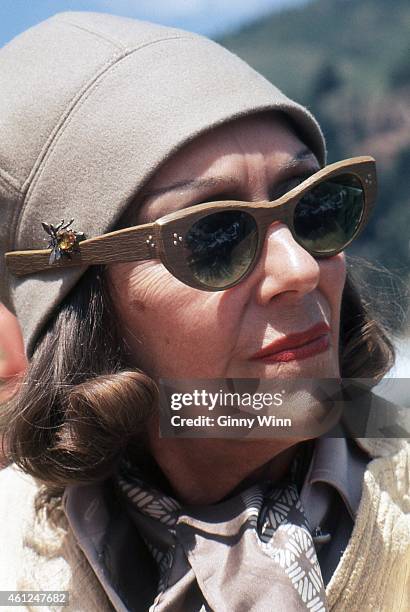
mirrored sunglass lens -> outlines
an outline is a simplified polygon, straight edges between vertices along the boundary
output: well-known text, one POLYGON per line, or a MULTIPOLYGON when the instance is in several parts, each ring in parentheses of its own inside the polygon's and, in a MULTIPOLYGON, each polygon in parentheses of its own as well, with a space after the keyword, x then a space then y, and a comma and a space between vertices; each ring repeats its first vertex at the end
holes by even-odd
POLYGON ((294 220, 294 228, 299 243, 308 250, 324 253, 338 249, 342 249, 353 237, 359 225, 364 209, 364 191, 360 181, 355 175, 347 174, 324 181, 313 188, 303 196, 295 207, 294 220))
POLYGON ((245 212, 239 211, 227 211, 211 214, 201 219, 192 225, 185 237, 185 246, 188 250, 187 255, 188 265, 194 277, 203 284, 213 288, 226 286, 238 280, 245 274, 254 258, 257 246, 257 225, 252 216, 245 212))

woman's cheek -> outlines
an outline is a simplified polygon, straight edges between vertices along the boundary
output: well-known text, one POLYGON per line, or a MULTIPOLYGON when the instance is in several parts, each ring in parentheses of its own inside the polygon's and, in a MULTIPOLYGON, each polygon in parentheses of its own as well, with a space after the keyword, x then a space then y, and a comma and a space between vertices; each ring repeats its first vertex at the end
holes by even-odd
POLYGON ((232 339, 228 337, 226 330, 218 322, 217 313, 210 309, 204 309, 202 305, 191 302, 185 304, 185 311, 180 310, 168 319, 166 324, 161 327, 163 331, 164 349, 161 356, 161 360, 167 356, 167 361, 172 363, 172 370, 175 377, 188 378, 213 378, 222 377, 227 367, 232 339))
POLYGON ((126 264, 114 275, 117 298, 117 307, 123 322, 127 343, 132 349, 135 361, 139 367, 156 376, 170 375, 176 377, 216 377, 223 374, 228 365, 229 356, 236 341, 231 331, 237 329, 231 309, 222 303, 222 292, 206 292, 193 289, 174 278, 162 265, 155 262, 143 262, 134 265, 126 264))
POLYGON ((320 278, 319 289, 326 298, 331 307, 332 313, 332 319, 340 316, 340 310, 341 300, 346 278, 346 265, 344 252, 343 252, 331 258, 320 260, 320 278))
POLYGON ((324 261, 324 267, 325 273, 328 277, 328 282, 339 295, 340 295, 343 289, 345 283, 346 275, 346 261, 344 251, 335 256, 324 261))
POLYGON ((340 315, 342 298, 346 277, 346 266, 345 255, 343 252, 331 258, 322 260, 320 264, 321 268, 321 291, 329 303, 331 316, 332 342, 334 348, 335 354, 337 354, 339 345, 340 315))

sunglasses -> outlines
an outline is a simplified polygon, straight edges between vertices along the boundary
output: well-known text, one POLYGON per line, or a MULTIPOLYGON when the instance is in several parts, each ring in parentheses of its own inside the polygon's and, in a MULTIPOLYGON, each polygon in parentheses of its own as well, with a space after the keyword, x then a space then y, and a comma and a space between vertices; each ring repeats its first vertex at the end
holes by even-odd
MULTIPOLYGON (((315 258, 330 258, 346 248, 361 232, 368 222, 376 197, 376 168, 374 158, 365 156, 349 159, 326 166, 276 200, 256 202, 226 201, 194 205, 167 215, 152 223, 126 228, 84 240, 84 235, 67 229, 68 224, 54 228, 54 249, 9 252, 5 254, 7 267, 12 274, 20 276, 57 268, 156 259, 160 260, 170 273, 188 286, 207 291, 225 290, 238 284, 250 274, 259 260, 268 228, 274 221, 281 221, 287 225, 295 241, 315 258)), ((49 225, 42 225, 51 234, 49 225)))

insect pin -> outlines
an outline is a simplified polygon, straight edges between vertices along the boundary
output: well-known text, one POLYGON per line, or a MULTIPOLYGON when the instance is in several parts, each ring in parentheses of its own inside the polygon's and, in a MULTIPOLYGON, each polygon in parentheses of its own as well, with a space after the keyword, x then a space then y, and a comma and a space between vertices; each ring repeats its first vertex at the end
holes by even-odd
POLYGON ((42 222, 43 227, 50 237, 48 247, 52 249, 49 260, 50 265, 55 263, 65 257, 71 259, 71 254, 76 251, 78 251, 78 243, 86 238, 85 234, 82 232, 78 232, 72 229, 69 229, 74 220, 72 218, 68 223, 64 224, 64 219, 62 219, 58 225, 54 226, 55 225, 42 222))

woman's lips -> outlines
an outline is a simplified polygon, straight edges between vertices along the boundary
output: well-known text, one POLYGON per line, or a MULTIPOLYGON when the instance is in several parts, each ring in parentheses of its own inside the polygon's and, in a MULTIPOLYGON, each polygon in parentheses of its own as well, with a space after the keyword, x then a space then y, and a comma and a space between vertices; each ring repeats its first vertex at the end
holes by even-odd
POLYGON ((291 334, 277 340, 255 354, 251 359, 256 360, 260 360, 266 363, 277 362, 285 362, 298 359, 299 360, 307 358, 325 351, 329 348, 329 334, 330 328, 326 323, 322 322, 304 332, 296 334, 291 334))
POLYGON ((285 350, 260 358, 260 360, 266 363, 279 362, 288 362, 288 361, 305 359, 325 351, 329 348, 329 336, 326 334, 300 347, 285 350))

